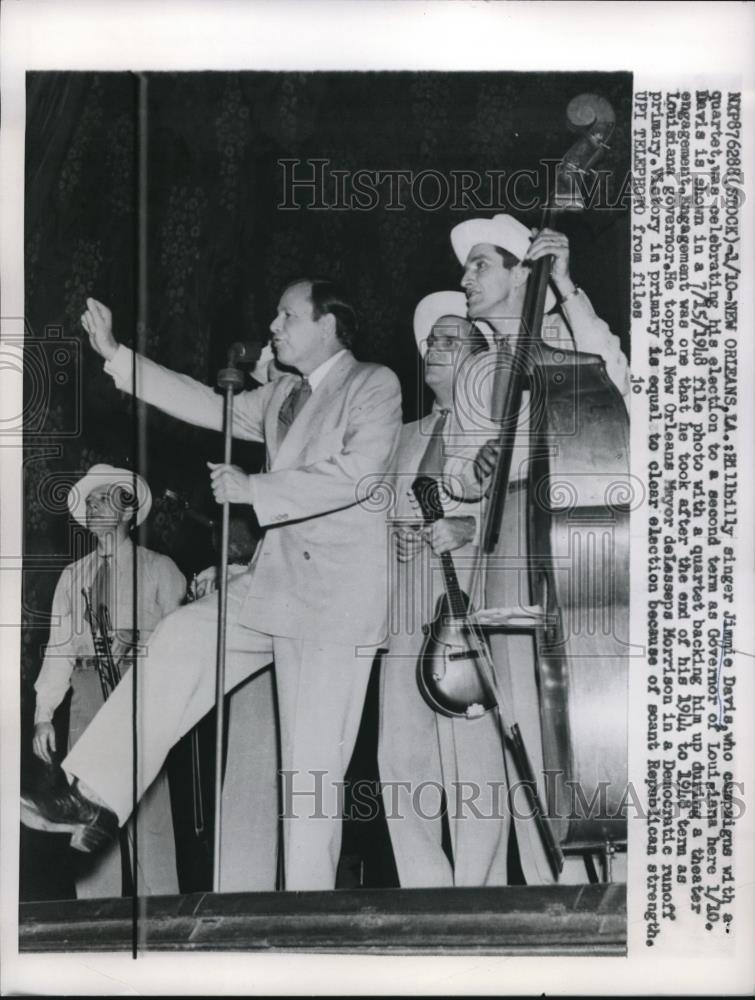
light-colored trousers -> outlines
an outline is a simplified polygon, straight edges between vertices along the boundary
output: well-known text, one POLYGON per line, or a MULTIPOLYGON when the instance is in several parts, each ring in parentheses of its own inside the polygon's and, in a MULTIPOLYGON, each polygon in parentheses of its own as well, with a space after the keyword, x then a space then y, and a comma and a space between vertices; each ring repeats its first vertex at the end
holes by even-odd
MULTIPOLYGON (((390 652, 381 665, 381 705, 379 766, 386 816, 401 887, 483 886, 507 884, 508 837, 513 814, 522 871, 528 884, 545 884, 555 880, 507 744, 505 754, 493 711, 478 719, 450 719, 435 713, 422 699, 416 682, 416 666, 423 639, 421 627, 431 619, 436 601, 443 588, 438 561, 426 549, 411 563, 394 567, 390 652), (454 866, 450 864, 441 846, 441 822, 428 797, 435 783, 446 792, 454 866), (400 786, 403 781, 415 790, 425 782, 427 805, 400 786)), ((509 717, 519 724, 533 768, 542 783, 543 759, 534 641, 532 634, 488 630, 500 694, 505 700, 509 717)), ((508 493, 497 554, 487 562, 485 603, 489 606, 529 606, 526 490, 523 484, 508 493)), ((453 552, 460 585, 480 608, 482 601, 475 579, 476 553, 471 545, 453 552)), ((568 856, 558 882, 581 883, 588 881, 582 858, 568 856)))
POLYGON ((400 885, 404 888, 505 885, 508 823, 502 749, 491 714, 475 720, 453 720, 435 713, 420 697, 415 672, 420 643, 413 644, 418 648, 401 650, 394 644, 381 663, 381 715, 378 759, 385 811, 400 885), (443 850, 440 799, 441 788, 445 795, 453 859, 453 866, 443 850))
MULTIPOLYGON (((447 718, 433 711, 421 697, 416 678, 417 661, 424 639, 422 627, 432 619, 438 599, 444 588, 439 561, 426 546, 411 560, 402 564, 392 559, 389 651, 382 657, 381 668, 378 760, 385 812, 400 884, 406 888, 465 886, 506 885, 506 848, 509 829, 503 749, 493 713, 473 720, 447 718), (442 847, 441 789, 445 796, 453 859, 452 866, 442 847)), ((470 544, 454 552, 455 567, 461 588, 468 591, 477 563, 477 549, 470 544)))
MULTIPOLYGON (((176 865, 175 841, 167 773, 161 771, 145 796, 140 806, 136 823, 137 835, 136 891, 138 895, 176 895, 179 889, 176 865)), ((93 855, 76 854, 75 882, 77 898, 117 897, 123 893, 122 865, 120 843, 116 841, 103 851, 93 855)), ((92 719, 103 706, 103 697, 98 672, 93 669, 81 669, 78 665, 72 674, 71 685, 73 690, 69 730, 69 748, 74 746, 92 719)), ((128 824, 129 853, 132 876, 134 871, 134 822, 128 824)))
MULTIPOLYGON (((228 723, 228 744, 222 794, 222 816, 220 892, 273 891, 276 887, 278 844, 278 743, 273 686, 272 669, 265 669, 241 684, 230 696, 228 723)), ((205 817, 212 808, 213 802, 204 803, 205 817)))
MULTIPOLYGON (((341 841, 342 782, 356 741, 374 651, 338 643, 274 636, 239 624, 239 616, 252 579, 248 573, 229 582, 225 690, 229 691, 274 661, 279 706, 285 888, 298 890, 334 888, 341 841)), ((138 663, 137 754, 136 797, 141 798, 156 776, 171 747, 212 707, 215 697, 215 657, 218 595, 212 594, 167 616, 156 628, 146 649, 146 663, 138 663)), ((114 810, 122 824, 132 812, 132 771, 134 764, 131 737, 131 683, 121 683, 63 763, 64 771, 76 776, 114 810)))

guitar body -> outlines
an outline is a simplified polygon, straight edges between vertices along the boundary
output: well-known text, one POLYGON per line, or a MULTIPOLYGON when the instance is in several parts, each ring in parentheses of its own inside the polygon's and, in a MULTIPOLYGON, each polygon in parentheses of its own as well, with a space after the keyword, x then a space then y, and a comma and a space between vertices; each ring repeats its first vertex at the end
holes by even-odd
MULTIPOLYGON (((469 623, 467 619, 452 614, 448 597, 445 593, 439 598, 434 619, 424 628, 425 636, 417 667, 417 680, 420 692, 425 700, 432 709, 448 717, 467 718, 476 716, 495 707, 495 698, 483 682, 481 672, 478 667, 480 655, 479 646, 486 641, 469 623)), ((470 603, 466 594, 460 593, 467 609, 470 603)))

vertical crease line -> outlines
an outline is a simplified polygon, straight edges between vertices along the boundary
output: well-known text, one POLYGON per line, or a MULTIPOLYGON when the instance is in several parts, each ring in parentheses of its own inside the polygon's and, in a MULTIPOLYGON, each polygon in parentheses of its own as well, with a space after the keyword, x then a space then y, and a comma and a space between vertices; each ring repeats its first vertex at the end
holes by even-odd
MULTIPOLYGON (((137 113, 135 134, 136 226, 135 240, 136 324, 134 348, 137 354, 145 354, 148 314, 148 82, 146 74, 140 72, 136 78, 137 113)), ((139 754, 138 735, 138 654, 132 665, 132 779, 133 877, 131 952, 133 960, 137 958, 139 939, 141 909, 139 892, 138 781, 139 754)), ((145 409, 137 394, 137 366, 135 362, 132 369, 134 481, 135 497, 138 473, 148 482, 145 409)), ((146 536, 146 522, 136 528, 132 573, 132 639, 137 639, 139 596, 139 558, 138 549, 146 536)))

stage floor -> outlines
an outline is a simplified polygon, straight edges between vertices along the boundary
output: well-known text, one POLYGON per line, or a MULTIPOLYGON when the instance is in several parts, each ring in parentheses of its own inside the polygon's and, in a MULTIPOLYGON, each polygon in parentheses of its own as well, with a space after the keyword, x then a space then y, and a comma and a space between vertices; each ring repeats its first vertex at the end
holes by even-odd
POLYGON ((626 951, 626 886, 620 883, 579 886, 511 887, 475 889, 349 890, 330 892, 304 892, 215 894, 206 893, 132 900, 127 898, 23 903, 20 907, 20 949, 25 952, 117 951, 121 950, 272 951, 428 954, 468 953, 522 955, 540 954, 623 955, 626 951))

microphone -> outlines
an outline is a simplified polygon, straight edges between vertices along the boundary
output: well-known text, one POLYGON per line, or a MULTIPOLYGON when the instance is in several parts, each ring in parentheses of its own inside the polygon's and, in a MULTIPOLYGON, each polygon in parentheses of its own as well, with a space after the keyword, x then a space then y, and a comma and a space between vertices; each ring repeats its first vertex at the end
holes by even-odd
POLYGON ((259 342, 250 340, 251 341, 241 341, 232 343, 228 349, 228 363, 229 367, 233 367, 237 365, 254 366, 259 359, 263 348, 263 344, 259 342))

